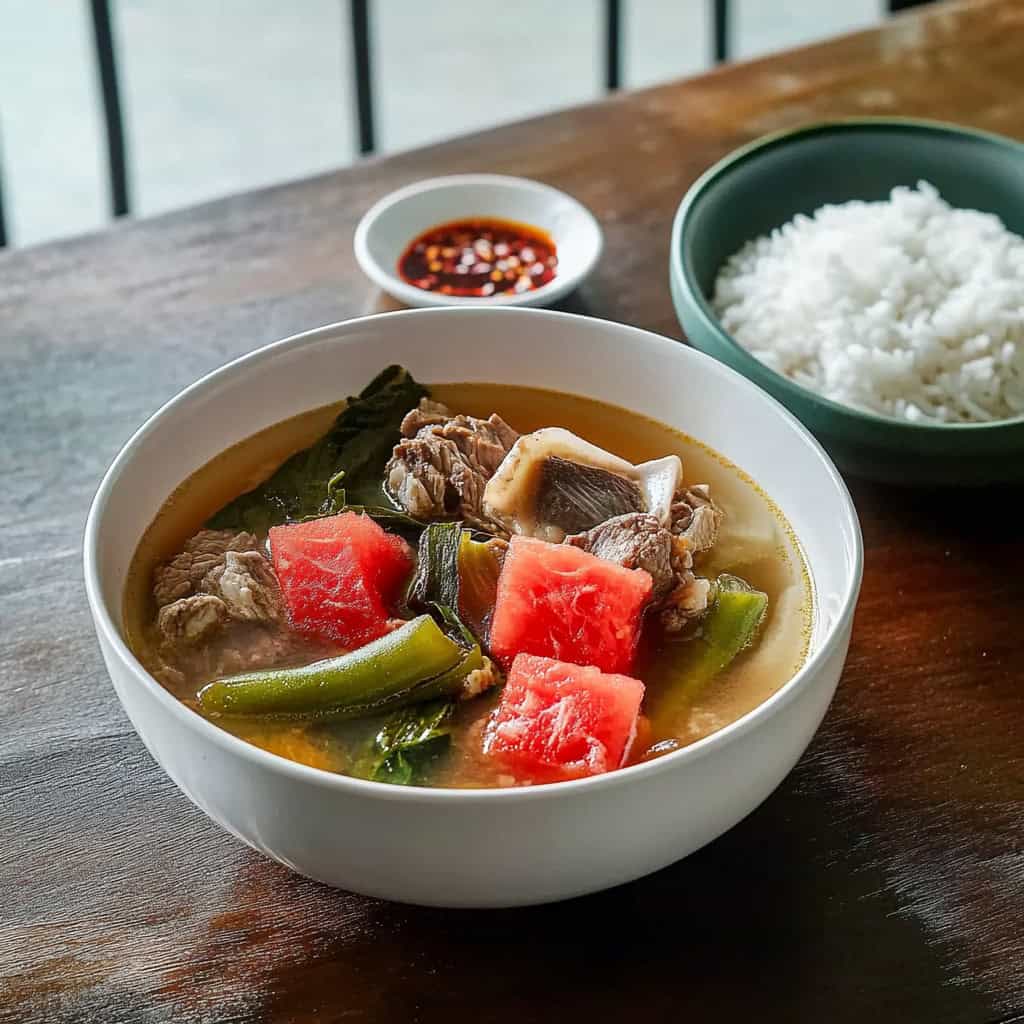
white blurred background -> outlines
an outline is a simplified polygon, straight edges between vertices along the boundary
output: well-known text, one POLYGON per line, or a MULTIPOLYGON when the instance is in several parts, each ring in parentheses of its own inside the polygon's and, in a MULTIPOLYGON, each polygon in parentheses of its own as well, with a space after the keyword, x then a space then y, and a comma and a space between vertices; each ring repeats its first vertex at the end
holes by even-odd
MULTIPOLYGON (((124 118, 133 214, 140 216, 345 165, 357 158, 348 11, 344 0, 112 0, 112 12, 124 118)), ((598 98, 603 94, 603 4, 597 0, 520 0, 500 8, 469 0, 375 0, 371 7, 375 113, 378 152, 408 148, 490 125, 598 98)), ((0 164, 9 244, 22 245, 97 228, 108 220, 108 186, 104 131, 87 0, 0 0, 0 164)), ((626 89, 700 72, 712 63, 710 0, 623 0, 623 78, 626 89)), ((747 58, 873 24, 882 17, 883 0, 732 0, 732 55, 747 58)))

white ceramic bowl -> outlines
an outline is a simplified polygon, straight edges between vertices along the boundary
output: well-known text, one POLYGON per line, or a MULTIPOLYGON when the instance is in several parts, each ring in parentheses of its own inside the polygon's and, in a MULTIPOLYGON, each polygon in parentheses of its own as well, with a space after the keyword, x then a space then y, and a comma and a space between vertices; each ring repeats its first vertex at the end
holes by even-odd
POLYGON ((820 446, 783 407, 733 370, 679 343, 622 325, 559 313, 494 308, 398 312, 328 326, 264 347, 210 374, 167 403, 128 441, 103 480, 88 518, 84 549, 87 593, 103 655, 119 698, 153 756, 197 807, 248 844, 307 876, 368 895, 421 904, 476 907, 520 905, 566 898, 629 881, 684 857, 737 823, 772 792, 804 751, 830 702, 845 660, 863 564, 859 523, 845 486, 820 446), (809 658, 797 675, 769 700, 733 724, 683 750, 653 761, 585 780, 515 789, 466 791, 388 786, 326 773, 269 754, 222 731, 180 704, 143 669, 124 643, 120 606, 129 562, 143 532, 173 489, 216 453, 271 424, 359 389, 387 362, 402 362, 422 381, 497 381, 577 392, 644 413, 704 440, 750 473, 778 503, 800 538, 816 588, 816 612, 809 658))
POLYGON ((597 221, 587 208, 564 192, 532 180, 494 174, 469 174, 434 178, 417 182, 385 196, 366 213, 355 230, 354 242, 355 255, 364 272, 382 289, 399 301, 414 307, 441 306, 546 306, 568 295, 591 273, 603 249, 603 234, 597 221), (430 228, 447 222, 474 217, 491 217, 528 224, 545 230, 556 243, 558 266, 555 278, 540 288, 519 294, 501 293, 488 297, 464 297, 426 291, 404 282, 397 272, 397 263, 411 241, 430 228))

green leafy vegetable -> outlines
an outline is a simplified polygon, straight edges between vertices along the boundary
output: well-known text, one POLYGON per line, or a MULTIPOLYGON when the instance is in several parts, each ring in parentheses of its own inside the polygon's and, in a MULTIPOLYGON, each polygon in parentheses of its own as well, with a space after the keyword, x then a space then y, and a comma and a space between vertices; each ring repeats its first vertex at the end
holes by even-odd
POLYGON ((420 535, 417 567, 409 588, 407 600, 411 608, 427 611, 431 604, 443 605, 453 610, 457 608, 459 593, 458 554, 462 530, 460 523, 434 523, 426 527, 420 535))
POLYGON ((717 595, 712 607, 703 619, 701 635, 680 645, 678 657, 662 656, 646 680, 650 696, 649 713, 657 728, 659 722, 670 724, 714 677, 722 672, 741 652, 752 644, 765 615, 768 599, 763 592, 755 590, 738 577, 724 574, 717 579, 717 595))
POLYGON ((457 643, 470 650, 475 647, 479 648, 478 642, 473 634, 451 607, 437 602, 430 602, 427 610, 434 614, 442 629, 457 643))
POLYGON ((401 534, 418 536, 425 524, 412 518, 404 512, 390 507, 351 504, 347 500, 347 492, 344 486, 345 471, 341 470, 328 481, 326 488, 326 499, 320 511, 315 514, 304 516, 300 521, 304 522, 347 511, 368 515, 385 528, 401 534))
POLYGON ((479 638, 485 636, 496 600, 498 579, 501 572, 506 544, 493 538, 481 541, 474 539, 469 530, 463 531, 458 550, 458 599, 457 608, 460 617, 479 638))
MULTIPOLYGON (((368 515, 382 526, 385 530, 404 535, 413 540, 424 529, 424 523, 414 519, 405 513, 392 508, 344 503, 344 497, 341 505, 335 510, 327 511, 322 515, 328 515, 343 511, 349 511, 368 515)), ((314 516, 313 518, 321 518, 321 516, 314 516)))
POLYGON ((456 694, 469 674, 484 665, 480 646, 451 638, 429 615, 422 615, 389 634, 347 654, 295 668, 270 669, 241 674, 208 683, 198 694, 199 708, 206 713, 220 715, 318 716, 322 721, 362 717, 410 704, 456 694))
POLYGON ((450 744, 450 722, 455 706, 449 701, 436 701, 397 710, 387 717, 374 737, 367 752, 354 766, 351 773, 357 777, 394 784, 409 785, 421 781, 426 772, 447 750, 450 744))
POLYGON ((445 606, 474 637, 484 637, 486 623, 495 603, 498 577, 502 563, 500 543, 492 538, 485 541, 474 540, 472 532, 455 523, 438 523, 427 526, 420 535, 417 568, 409 588, 407 600, 410 607, 419 611, 432 611, 435 606, 445 606))
POLYGON ((400 435, 400 424, 406 413, 429 393, 403 368, 394 364, 385 369, 356 397, 350 398, 327 433, 310 447, 291 456, 264 483, 235 499, 213 516, 207 525, 216 529, 244 529, 261 535, 273 525, 336 513, 348 508, 364 512, 394 525, 420 527, 414 520, 392 509, 383 489, 384 468, 400 435))

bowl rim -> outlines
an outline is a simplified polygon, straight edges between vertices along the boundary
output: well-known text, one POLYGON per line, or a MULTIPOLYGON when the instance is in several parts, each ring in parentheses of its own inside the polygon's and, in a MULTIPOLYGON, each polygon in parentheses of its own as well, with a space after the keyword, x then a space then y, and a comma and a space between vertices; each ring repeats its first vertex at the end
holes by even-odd
POLYGON ((465 173, 432 177, 412 182, 385 195, 368 209, 357 224, 353 238, 353 249, 359 266, 372 282, 389 294, 415 308, 442 307, 467 307, 530 306, 555 302, 567 295, 591 274, 602 254, 604 246, 603 231, 595 215, 575 197, 553 186, 529 178, 491 173, 465 173), (380 219, 391 208, 413 197, 436 191, 472 185, 478 185, 511 192, 531 192, 569 205, 593 233, 594 241, 580 267, 573 273, 559 274, 539 288, 518 294, 499 293, 491 296, 458 296, 426 291, 409 284, 375 258, 369 245, 372 233, 380 219))
POLYGON ((857 132, 866 129, 966 137, 1007 149, 1024 160, 1024 143, 1003 135, 939 120, 909 117, 862 116, 817 121, 765 134, 733 150, 702 173, 686 192, 673 220, 670 247, 670 279, 681 284, 701 321, 732 354, 742 374, 812 406, 834 417, 846 417, 877 428, 885 428, 919 437, 953 431, 969 433, 1024 428, 1024 416, 977 422, 914 422, 848 405, 827 397, 787 377, 760 360, 742 345, 723 327, 698 282, 693 268, 688 237, 694 209, 705 192, 725 173, 746 162, 754 160, 764 152, 819 134, 857 132))
POLYGON ((219 386, 239 369, 273 361, 279 353, 331 340, 340 345, 353 342, 344 336, 382 321, 481 314, 478 307, 462 310, 447 308, 404 310, 357 317, 302 332, 255 349, 217 367, 167 400, 134 432, 115 457, 99 484, 88 514, 83 541, 83 563, 87 601, 98 634, 130 676, 130 685, 139 685, 190 732, 251 763, 301 782, 371 798, 441 804, 549 799, 640 782, 644 777, 679 768, 745 736, 797 698, 813 682, 851 625, 863 575, 863 541, 859 520, 850 493, 834 464, 817 440, 781 403, 733 369, 699 351, 655 333, 615 322, 557 311, 493 307, 486 315, 513 318, 595 321, 598 327, 624 334, 623 342, 688 353, 686 357, 704 361, 707 372, 727 376, 739 390, 768 403, 772 412, 783 419, 818 460, 836 490, 851 532, 853 547, 848 581, 838 608, 819 646, 775 693, 729 725, 670 754, 592 777, 517 787, 464 789, 429 786, 405 787, 354 778, 300 764, 246 742, 209 721, 174 697, 145 669, 125 642, 103 597, 99 559, 99 539, 105 513, 123 473, 147 438, 161 430, 165 419, 179 408, 219 386))

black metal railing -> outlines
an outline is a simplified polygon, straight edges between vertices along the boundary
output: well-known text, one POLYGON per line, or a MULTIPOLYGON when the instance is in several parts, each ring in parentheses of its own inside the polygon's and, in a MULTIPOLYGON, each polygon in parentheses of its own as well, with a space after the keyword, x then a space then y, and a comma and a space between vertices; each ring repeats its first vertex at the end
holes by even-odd
POLYGON ((356 110, 359 152, 365 155, 373 152, 375 147, 371 36, 370 25, 369 0, 349 0, 351 27, 352 64, 354 69, 356 110))
MULTIPOLYGON (((109 200, 112 217, 121 217, 131 213, 131 194, 114 36, 109 0, 90 0, 97 72, 103 106, 109 179, 109 200)), ((376 147, 372 31, 370 0, 341 0, 347 4, 349 14, 358 151, 364 155, 373 153, 376 147)), ((604 0, 604 81, 608 92, 622 87, 622 65, 624 5, 621 0, 604 0)), ((728 61, 731 53, 730 0, 711 0, 712 34, 710 50, 716 63, 728 61)), ((0 248, 6 244, 7 234, 4 217, 2 162, 0 158, 0 248)), ((933 0, 888 0, 888 9, 893 12, 927 3, 933 0)))
POLYGON ((605 83, 607 91, 613 91, 620 88, 622 79, 621 71, 622 55, 622 9, 620 0, 605 0, 605 83))
POLYGON ((2 139, 0 139, 0 248, 6 247, 7 241, 7 233, 4 212, 4 206, 3 195, 4 191, 3 174, 3 156, 2 139))
POLYGON ((723 63, 729 59, 731 50, 730 41, 730 7, 729 0, 713 0, 713 55, 716 63, 723 63))
POLYGON ((130 211, 127 161, 115 49, 111 21, 109 0, 91 0, 91 10, 97 66, 106 133, 111 214, 115 217, 126 216, 130 211))

